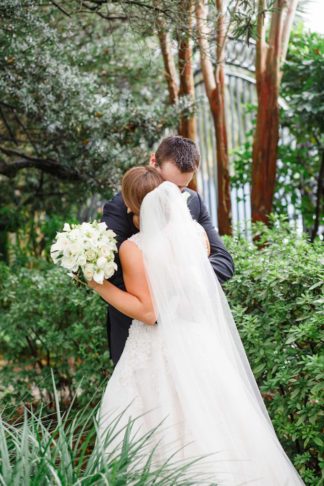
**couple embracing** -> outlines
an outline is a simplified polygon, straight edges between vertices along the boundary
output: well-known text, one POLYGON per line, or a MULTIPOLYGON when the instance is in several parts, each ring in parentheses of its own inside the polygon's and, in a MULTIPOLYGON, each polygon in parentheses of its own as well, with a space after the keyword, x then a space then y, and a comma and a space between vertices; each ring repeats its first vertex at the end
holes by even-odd
MULTIPOLYGON (((117 235, 119 250, 117 263, 119 270, 111 280, 99 285, 92 280, 89 284, 109 303, 108 318, 108 335, 111 357, 116 366, 103 395, 98 415, 98 437, 103 445, 111 421, 119 415, 119 428, 126 426, 129 419, 136 419, 137 432, 144 435, 162 423, 156 434, 154 462, 161 466, 177 450, 176 459, 187 461, 191 458, 205 456, 207 460, 201 463, 202 472, 208 474, 214 484, 233 486, 244 485, 266 486, 303 485, 302 481, 280 445, 253 375, 221 285, 233 275, 233 262, 212 224, 207 211, 199 195, 187 188, 199 165, 199 152, 193 141, 174 135, 163 140, 155 154, 151 156, 150 165, 132 168, 123 176, 121 192, 105 205, 103 220, 117 235)), ((107 451, 107 455, 117 450, 123 438, 117 436, 107 451)))

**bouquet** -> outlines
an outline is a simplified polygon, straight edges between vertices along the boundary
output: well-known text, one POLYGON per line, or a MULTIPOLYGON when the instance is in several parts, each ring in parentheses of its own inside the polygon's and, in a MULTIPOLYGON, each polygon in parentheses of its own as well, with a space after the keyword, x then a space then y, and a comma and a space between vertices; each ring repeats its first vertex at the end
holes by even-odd
POLYGON ((84 284, 86 279, 86 281, 95 280, 98 284, 103 284, 104 279, 108 279, 114 274, 117 269, 117 265, 114 261, 114 254, 117 250, 116 241, 116 235, 113 231, 108 229, 106 224, 97 222, 89 223, 86 222, 79 225, 70 225, 65 223, 62 232, 58 232, 56 236, 55 241, 51 247, 51 256, 54 262, 70 272, 67 274, 84 284))

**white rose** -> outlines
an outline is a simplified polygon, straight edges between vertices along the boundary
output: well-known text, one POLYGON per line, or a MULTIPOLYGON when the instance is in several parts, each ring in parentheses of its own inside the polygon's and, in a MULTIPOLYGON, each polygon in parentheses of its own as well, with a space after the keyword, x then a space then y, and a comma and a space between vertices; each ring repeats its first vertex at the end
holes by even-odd
POLYGON ((79 256, 78 259, 78 264, 81 266, 85 265, 87 262, 85 255, 83 255, 83 254, 79 256))
POLYGON ((72 229, 69 233, 69 237, 71 241, 74 241, 78 239, 79 238, 81 237, 80 232, 78 228, 76 228, 72 229))
POLYGON ((81 231, 84 233, 88 233, 88 231, 91 235, 93 232, 93 228, 91 224, 86 222, 83 222, 81 225, 81 231))
POLYGON ((107 227, 106 223, 104 222, 102 222, 98 224, 98 227, 100 231, 106 231, 107 227))
POLYGON ((62 254, 58 251, 56 250, 52 250, 51 248, 51 257, 54 263, 57 264, 59 262, 61 255, 62 254))
POLYGON ((76 240, 78 241, 72 242, 69 248, 71 253, 74 255, 79 254, 82 252, 83 248, 81 241, 76 240))
POLYGON ((63 256, 61 263, 61 266, 69 270, 75 271, 78 269, 78 265, 75 259, 71 256, 63 256))
POLYGON ((70 243, 68 239, 63 235, 64 236, 60 236, 63 234, 59 234, 56 242, 51 246, 51 250, 57 250, 61 251, 65 249, 70 243))
POLYGON ((84 276, 89 281, 93 279, 94 271, 94 265, 88 263, 82 268, 84 276))
POLYGON ((106 262, 106 258, 105 258, 101 256, 102 257, 99 257, 96 263, 96 264, 99 269, 103 269, 105 266, 106 262))
POLYGON ((111 277, 117 269, 117 264, 114 262, 109 262, 104 266, 104 270, 105 278, 107 278, 107 279, 111 277))
POLYGON ((99 252, 102 257, 108 257, 110 254, 111 253, 111 249, 106 245, 101 247, 100 246, 99 252))
POLYGON ((71 229, 70 224, 66 223, 65 222, 63 229, 63 231, 71 231, 71 229))
POLYGON ((94 273, 93 278, 97 283, 102 284, 103 284, 104 277, 104 273, 103 270, 99 270, 94 273))
POLYGON ((88 261, 94 260, 96 256, 96 252, 91 248, 86 251, 86 257, 88 261))

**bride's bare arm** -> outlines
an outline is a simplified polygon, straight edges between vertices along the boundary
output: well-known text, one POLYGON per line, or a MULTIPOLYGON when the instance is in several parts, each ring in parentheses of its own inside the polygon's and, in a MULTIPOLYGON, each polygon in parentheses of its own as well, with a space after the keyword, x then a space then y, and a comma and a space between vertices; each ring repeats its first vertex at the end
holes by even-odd
POLYGON ((156 322, 156 318, 147 281, 146 279, 142 254, 138 247, 134 242, 126 240, 122 244, 119 250, 119 254, 122 267, 124 281, 127 291, 122 290, 106 280, 102 285, 98 284, 94 281, 89 282, 89 286, 98 292, 101 297, 114 307, 124 314, 130 317, 141 321, 147 324, 151 325, 156 322))

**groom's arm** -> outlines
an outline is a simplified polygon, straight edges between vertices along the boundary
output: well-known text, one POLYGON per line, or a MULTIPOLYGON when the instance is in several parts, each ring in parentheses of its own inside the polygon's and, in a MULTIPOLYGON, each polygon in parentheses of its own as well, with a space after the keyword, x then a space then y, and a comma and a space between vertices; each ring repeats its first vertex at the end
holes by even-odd
POLYGON ((119 258, 119 247, 125 240, 131 236, 131 230, 128 219, 127 210, 126 206, 123 202, 121 195, 120 196, 120 192, 104 205, 101 221, 106 223, 107 227, 115 232, 116 236, 118 252, 116 255, 115 260, 118 266, 118 270, 109 280, 116 285, 121 285, 123 281, 121 270, 121 266, 119 258))
POLYGON ((123 202, 121 198, 120 193, 117 193, 110 201, 106 202, 103 208, 103 213, 101 221, 106 223, 107 227, 112 230, 116 233, 117 244, 118 250, 123 241, 124 241, 130 236, 130 232, 129 225, 127 217, 127 209, 123 202))
POLYGON ((200 210, 198 222, 203 226, 207 234, 210 244, 211 251, 210 254, 209 259, 218 279, 221 284, 230 279, 234 273, 234 263, 232 258, 226 249, 215 228, 213 225, 207 209, 199 194, 197 192, 198 199, 200 206, 200 210))

